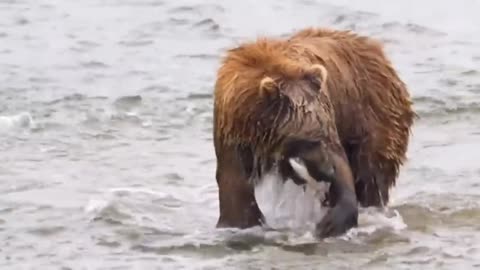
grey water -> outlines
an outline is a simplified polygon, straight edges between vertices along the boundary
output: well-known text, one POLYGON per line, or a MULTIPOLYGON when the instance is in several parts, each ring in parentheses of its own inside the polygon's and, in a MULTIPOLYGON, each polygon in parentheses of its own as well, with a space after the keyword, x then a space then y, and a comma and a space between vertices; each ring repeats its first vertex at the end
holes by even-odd
POLYGON ((0 0, 0 269, 327 269, 480 269, 480 81, 480 2, 472 0, 449 1, 311 0, 219 1, 169 0, 0 0), (380 39, 398 71, 409 87, 419 118, 415 124, 406 164, 402 168, 391 204, 385 211, 362 209, 359 227, 341 237, 319 241, 307 233, 290 230, 216 230, 218 203, 212 135, 212 94, 216 71, 226 49, 261 35, 282 36, 310 25, 352 30, 380 39))

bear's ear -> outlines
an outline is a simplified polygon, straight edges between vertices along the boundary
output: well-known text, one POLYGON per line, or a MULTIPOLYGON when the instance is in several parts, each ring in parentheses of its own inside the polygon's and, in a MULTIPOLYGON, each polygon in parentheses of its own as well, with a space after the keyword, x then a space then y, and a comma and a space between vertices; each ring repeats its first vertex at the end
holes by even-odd
POLYGON ((309 68, 307 72, 307 76, 317 88, 322 89, 326 82, 328 75, 328 73, 326 69, 323 65, 319 64, 314 64, 309 68))
POLYGON ((266 76, 261 80, 260 85, 259 87, 261 96, 264 97, 271 96, 277 92, 278 88, 276 82, 270 77, 266 76))

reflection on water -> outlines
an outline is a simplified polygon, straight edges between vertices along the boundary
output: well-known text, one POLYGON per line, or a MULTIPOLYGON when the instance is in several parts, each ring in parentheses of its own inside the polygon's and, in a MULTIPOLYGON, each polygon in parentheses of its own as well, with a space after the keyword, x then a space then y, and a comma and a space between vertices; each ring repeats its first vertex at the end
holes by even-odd
POLYGON ((309 269, 320 267, 335 269, 443 269, 480 267, 480 190, 478 161, 480 157, 480 58, 477 16, 478 1, 466 0, 462 5, 446 1, 404 2, 307 0, 303 1, 206 1, 116 0, 54 1, 47 3, 28 1, 0 1, 0 128, 0 242, 0 266, 6 269, 60 268, 65 269, 170 269, 183 267, 189 269, 309 269), (212 139, 212 88, 220 58, 226 49, 258 35, 286 35, 304 26, 328 26, 359 31, 384 41, 386 50, 410 89, 420 118, 416 123, 409 151, 409 162, 404 166, 390 207, 384 211, 362 208, 359 227, 336 239, 316 240, 309 230, 281 228, 276 229, 218 230, 214 228, 218 215, 217 187, 214 178, 215 160, 212 139))

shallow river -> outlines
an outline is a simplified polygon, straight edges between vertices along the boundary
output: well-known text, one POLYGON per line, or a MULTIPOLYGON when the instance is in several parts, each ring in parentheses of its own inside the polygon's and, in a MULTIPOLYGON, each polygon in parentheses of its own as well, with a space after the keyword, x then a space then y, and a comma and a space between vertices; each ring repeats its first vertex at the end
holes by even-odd
POLYGON ((70 0, 0 0, 0 222, 0 269, 328 269, 480 269, 480 72, 480 3, 474 0, 446 1, 360 1, 268 0, 264 1, 70 0), (212 138, 212 91, 219 60, 227 48, 260 35, 283 35, 306 26, 325 26, 354 30, 384 40, 388 53, 411 92, 420 118, 415 125, 408 155, 410 159, 403 169, 390 206, 385 212, 362 209, 359 227, 340 238, 317 241, 309 233, 292 230, 215 230, 218 213, 217 187, 214 177, 215 161, 212 138))

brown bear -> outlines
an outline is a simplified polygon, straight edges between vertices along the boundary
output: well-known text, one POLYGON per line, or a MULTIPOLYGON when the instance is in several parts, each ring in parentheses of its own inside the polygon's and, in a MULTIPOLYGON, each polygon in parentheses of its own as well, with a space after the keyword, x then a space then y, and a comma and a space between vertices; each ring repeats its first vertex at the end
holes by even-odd
POLYGON ((329 183, 328 200, 330 208, 316 228, 318 237, 337 236, 356 226, 358 218, 358 206, 384 206, 389 202, 389 190, 395 185, 400 166, 405 162, 411 127, 416 116, 406 85, 400 78, 385 55, 381 44, 373 39, 353 32, 319 28, 307 28, 297 32, 288 38, 259 38, 253 42, 247 42, 228 51, 218 71, 214 95, 214 147, 217 160, 216 175, 219 191, 220 216, 216 227, 230 227, 245 228, 264 224, 264 217, 256 202, 254 188, 266 173, 276 171, 284 179, 291 179, 297 184, 302 185, 309 182, 308 178, 329 183))

